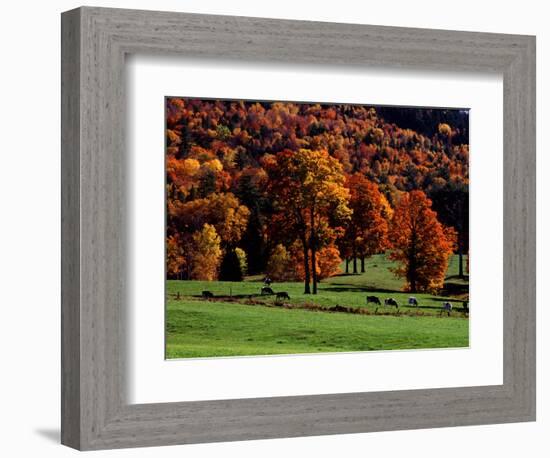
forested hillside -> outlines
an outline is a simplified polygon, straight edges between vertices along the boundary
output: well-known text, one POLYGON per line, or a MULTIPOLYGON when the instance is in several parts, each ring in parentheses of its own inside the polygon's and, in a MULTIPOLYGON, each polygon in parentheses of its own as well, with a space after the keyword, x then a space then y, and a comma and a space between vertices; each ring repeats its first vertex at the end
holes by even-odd
POLYGON ((266 102, 226 101, 166 98, 167 273, 169 278, 210 280, 219 279, 237 280, 244 274, 266 273, 282 279, 302 279, 316 291, 317 280, 337 273, 341 258, 349 260, 353 270, 364 257, 389 250, 406 268, 397 273, 405 278, 409 289, 436 289, 442 282, 443 265, 453 251, 463 254, 468 250, 468 112, 464 110, 430 109, 266 102), (429 245, 413 260, 404 255, 410 248, 399 238, 413 217, 424 222, 422 237, 429 245), (422 256, 431 258, 422 262, 437 266, 426 283, 410 277, 423 274, 418 266, 416 274, 409 272, 411 262, 418 263, 422 256))

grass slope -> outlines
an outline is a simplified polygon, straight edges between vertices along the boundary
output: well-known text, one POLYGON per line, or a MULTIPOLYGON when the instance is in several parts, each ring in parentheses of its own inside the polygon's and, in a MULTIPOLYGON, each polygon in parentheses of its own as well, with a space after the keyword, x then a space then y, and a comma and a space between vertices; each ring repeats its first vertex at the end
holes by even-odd
MULTIPOLYGON (((287 309, 271 306, 275 299, 263 297, 267 305, 247 305, 247 298, 237 298, 238 302, 204 301, 198 298, 203 290, 210 290, 217 296, 237 296, 258 295, 262 284, 260 278, 251 277, 242 282, 167 281, 167 358, 249 355, 288 354, 320 352, 461 347, 468 346, 468 321, 460 312, 454 312, 452 317, 439 317, 439 310, 446 297, 426 294, 417 294, 420 305, 417 316, 403 316, 360 315, 287 309)), ((311 302, 328 307, 336 305, 366 307, 366 294, 376 295, 382 299, 393 296, 402 306, 410 294, 401 292, 402 282, 388 270, 392 263, 381 256, 375 256, 367 261, 365 274, 335 276, 319 284, 319 295, 303 295, 303 283, 293 282, 272 284, 274 291, 288 291, 291 305, 311 302)), ((455 287, 464 290, 468 283, 453 278, 458 270, 457 259, 452 260, 448 273, 455 287)), ((405 306, 402 311, 413 310, 405 306)), ((376 307, 369 305, 373 313, 376 307)), ((384 313, 396 313, 384 309, 384 313)))
POLYGON ((291 310, 273 307, 260 307, 233 303, 205 302, 196 299, 168 303, 167 358, 247 355, 292 354, 319 352, 381 350, 424 348, 459 347, 468 345, 468 320, 428 317, 365 316, 340 313, 314 312, 301 310, 291 310))

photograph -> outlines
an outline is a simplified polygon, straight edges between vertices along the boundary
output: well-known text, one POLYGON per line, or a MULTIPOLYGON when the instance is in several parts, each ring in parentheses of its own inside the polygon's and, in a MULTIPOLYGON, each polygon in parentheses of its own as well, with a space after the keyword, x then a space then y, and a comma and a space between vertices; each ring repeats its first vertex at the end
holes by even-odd
POLYGON ((469 109, 460 108, 411 107, 245 100, 207 99, 169 96, 165 98, 166 156, 166 235, 165 246, 166 298, 166 359, 469 347, 469 109))

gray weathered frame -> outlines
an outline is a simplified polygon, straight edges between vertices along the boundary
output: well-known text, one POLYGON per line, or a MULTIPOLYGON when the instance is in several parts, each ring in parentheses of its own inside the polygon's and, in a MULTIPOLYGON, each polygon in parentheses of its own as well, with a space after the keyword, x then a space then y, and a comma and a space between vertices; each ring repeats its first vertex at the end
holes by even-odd
POLYGON ((524 36, 296 21, 83 7, 62 14, 62 443, 80 450, 316 435, 526 421, 535 420, 535 37, 524 36), (126 189, 124 60, 127 53, 155 53, 216 58, 361 66, 368 65, 503 73, 504 83, 504 368, 503 385, 434 389, 156 404, 128 405, 125 394, 125 328, 126 280, 125 209, 126 189))

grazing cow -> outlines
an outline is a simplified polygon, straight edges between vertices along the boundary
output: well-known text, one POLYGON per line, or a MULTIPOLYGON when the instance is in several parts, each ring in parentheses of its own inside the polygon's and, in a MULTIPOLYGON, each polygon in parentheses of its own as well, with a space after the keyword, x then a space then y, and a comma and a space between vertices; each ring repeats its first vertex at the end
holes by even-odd
POLYGON ((408 304, 409 306, 413 306, 418 307, 418 302, 416 298, 417 297, 409 297, 408 300, 408 304))
POLYGON ((277 293, 276 294, 276 298, 277 300, 282 299, 286 299, 290 300, 289 294, 286 292, 279 292, 277 293))
POLYGON ((265 286, 261 288, 261 295, 273 295, 274 293, 274 291, 269 287, 265 286))
POLYGON ((379 305, 381 305, 381 303, 380 299, 376 296, 367 296, 366 300, 367 304, 372 303, 379 305))
MULTIPOLYGON (((398 312, 398 304, 396 300, 392 298, 386 298, 388 299, 384 299, 384 303, 383 304, 384 308, 387 307, 395 307, 397 310, 398 312)), ((375 310, 375 315, 378 311, 378 306, 375 310)))
POLYGON ((202 298, 205 299, 209 299, 214 297, 214 294, 210 291, 202 291, 202 298))
POLYGON ((384 306, 393 306, 397 308, 399 307, 397 302, 395 299, 391 298, 388 298, 384 300, 384 306))
POLYGON ((447 312, 447 315, 450 316, 453 306, 451 302, 445 302, 440 312, 440 315, 445 312, 447 312))

